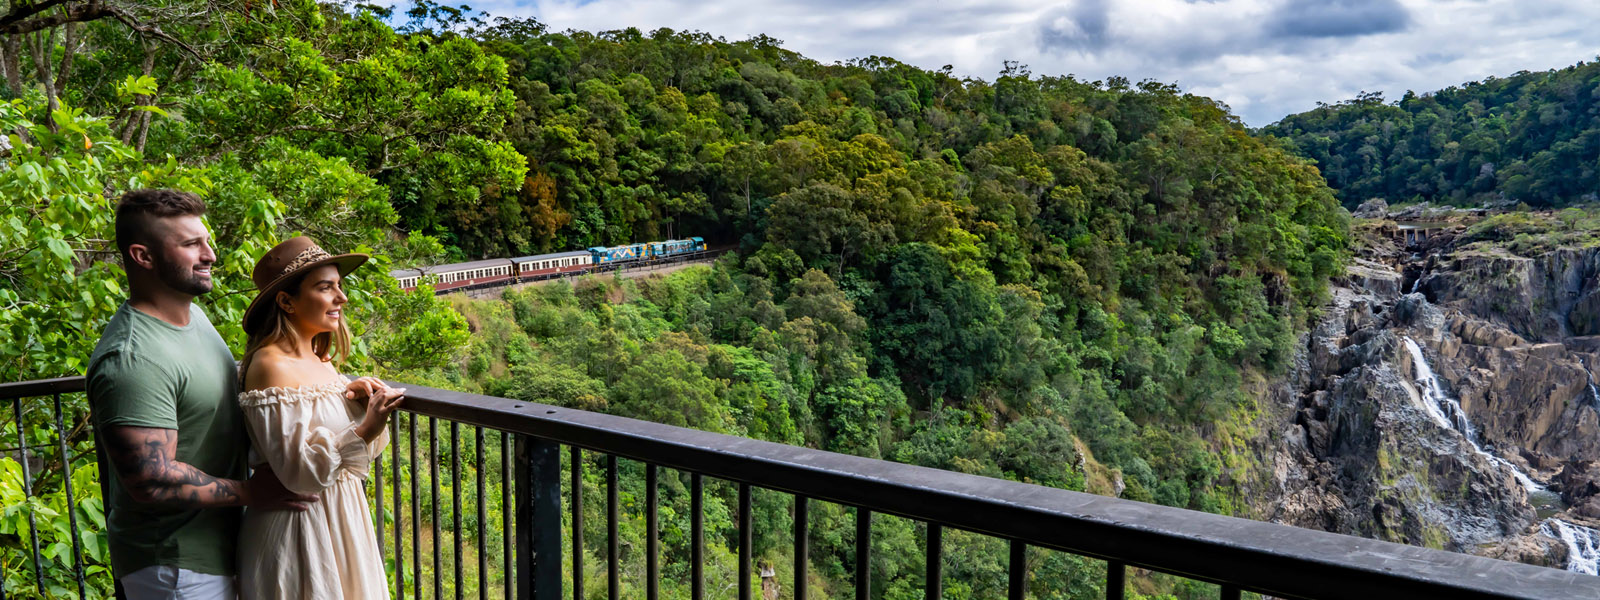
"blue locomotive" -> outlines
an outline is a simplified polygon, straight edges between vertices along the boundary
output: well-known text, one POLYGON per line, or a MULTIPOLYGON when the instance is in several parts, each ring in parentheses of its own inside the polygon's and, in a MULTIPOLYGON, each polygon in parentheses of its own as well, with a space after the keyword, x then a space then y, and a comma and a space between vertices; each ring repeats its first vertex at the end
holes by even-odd
POLYGON ((684 240, 672 240, 607 247, 602 246, 589 248, 593 264, 598 265, 615 264, 643 260, 657 260, 706 250, 704 240, 699 237, 692 237, 684 240))

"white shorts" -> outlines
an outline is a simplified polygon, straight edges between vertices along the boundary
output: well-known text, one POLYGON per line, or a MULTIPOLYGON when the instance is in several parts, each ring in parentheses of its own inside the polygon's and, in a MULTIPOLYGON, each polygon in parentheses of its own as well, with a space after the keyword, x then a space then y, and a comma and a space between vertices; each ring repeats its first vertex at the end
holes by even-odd
POLYGON ((205 574, 170 566, 151 566, 126 575, 119 580, 129 600, 236 600, 235 577, 205 574))

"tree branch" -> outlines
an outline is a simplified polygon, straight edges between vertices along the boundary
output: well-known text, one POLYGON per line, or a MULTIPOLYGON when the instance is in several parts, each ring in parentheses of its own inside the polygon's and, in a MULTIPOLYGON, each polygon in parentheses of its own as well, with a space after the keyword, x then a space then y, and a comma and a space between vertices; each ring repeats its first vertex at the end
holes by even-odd
POLYGON ((104 0, 91 0, 78 6, 68 6, 58 13, 45 15, 45 13, 59 6, 70 4, 73 0, 47 0, 38 4, 22 7, 13 6, 10 12, 0 18, 0 34, 19 35, 52 28, 70 22, 87 22, 114 15, 117 11, 113 8, 104 4, 104 0))
POLYGON ((134 31, 173 44, 177 46, 198 60, 204 61, 203 55, 186 43, 161 30, 158 25, 142 25, 131 16, 118 9, 108 8, 108 14, 134 31))

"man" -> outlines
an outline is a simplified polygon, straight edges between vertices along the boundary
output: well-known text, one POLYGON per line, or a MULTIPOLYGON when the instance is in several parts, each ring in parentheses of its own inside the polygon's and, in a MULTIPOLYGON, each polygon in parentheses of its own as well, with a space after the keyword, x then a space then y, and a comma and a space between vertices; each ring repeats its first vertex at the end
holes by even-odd
POLYGON ((130 599, 234 598, 235 545, 242 508, 302 510, 318 497, 288 493, 270 471, 261 470, 247 480, 248 435, 237 401, 238 383, 234 356, 192 298, 212 290, 211 267, 216 259, 201 217, 206 205, 194 194, 170 190, 134 190, 121 197, 117 208, 115 234, 129 282, 129 298, 109 321, 89 361, 87 391, 95 415, 102 478, 107 477, 107 523, 114 574, 130 599))

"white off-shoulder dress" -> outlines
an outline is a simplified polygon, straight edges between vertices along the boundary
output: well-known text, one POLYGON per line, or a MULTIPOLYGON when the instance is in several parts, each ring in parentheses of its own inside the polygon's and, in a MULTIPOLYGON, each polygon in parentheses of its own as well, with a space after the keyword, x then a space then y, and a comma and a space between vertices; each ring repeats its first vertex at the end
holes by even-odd
POLYGON ((303 494, 318 494, 320 499, 303 512, 284 510, 247 510, 239 537, 239 597, 243 600, 272 599, 389 599, 383 563, 363 485, 371 463, 388 442, 387 431, 369 445, 354 430, 364 415, 365 405, 344 399, 348 379, 341 377, 327 384, 253 390, 240 394, 239 402, 247 421, 252 445, 252 465, 268 465, 289 490, 303 494))

